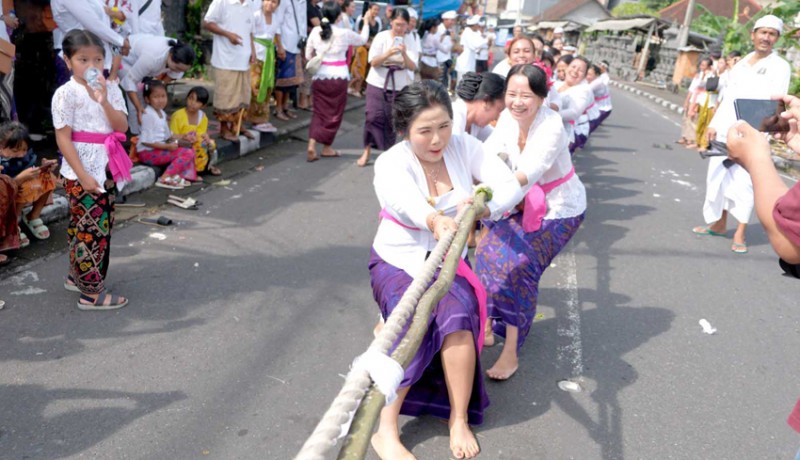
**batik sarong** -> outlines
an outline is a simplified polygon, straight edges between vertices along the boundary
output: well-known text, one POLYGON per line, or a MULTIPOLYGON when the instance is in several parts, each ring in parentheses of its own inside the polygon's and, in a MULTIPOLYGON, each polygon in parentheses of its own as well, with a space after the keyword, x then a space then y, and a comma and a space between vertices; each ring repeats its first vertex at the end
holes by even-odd
POLYGON ((240 118, 240 111, 248 109, 251 97, 250 74, 248 71, 239 71, 214 68, 215 86, 215 91, 213 104, 214 108, 214 114, 218 121, 225 122, 237 123, 240 118))
POLYGON ((69 275, 81 292, 85 294, 98 294, 105 291, 105 281, 110 259, 110 251, 111 233, 114 221, 114 195, 110 193, 92 194, 85 191, 77 180, 67 180, 63 183, 69 201, 70 211, 70 218, 67 229, 70 262, 69 275))
POLYGON ((538 284, 542 274, 577 231, 585 215, 561 219, 545 219, 538 231, 526 233, 522 227, 522 213, 516 213, 508 218, 498 221, 482 220, 488 231, 476 248, 476 271, 488 294, 488 316, 492 320, 494 332, 505 338, 506 325, 518 327, 519 332, 517 351, 522 347, 529 332, 535 316, 538 297, 538 284))
POLYGON ((18 223, 18 217, 16 201, 17 186, 15 180, 6 175, 0 174, 0 251, 15 249, 19 248, 20 244, 20 239, 18 223))
POLYGON ((286 90, 297 86, 303 83, 304 79, 302 64, 301 59, 298 59, 297 55, 286 51, 286 59, 277 61, 277 69, 275 86, 277 89, 286 90))
MULTIPOLYGON (((479 316, 478 301, 473 288, 465 278, 457 276, 450 290, 435 308, 429 320, 428 328, 418 352, 407 367, 401 387, 411 387, 401 407, 401 414, 412 416, 430 415, 449 420, 451 408, 440 353, 446 335, 465 330, 471 332, 475 340, 476 364, 472 392, 468 408, 468 423, 474 426, 483 422, 483 410, 490 404, 484 385, 478 352, 478 338, 482 332, 479 316)), ((406 272, 382 260, 376 252, 372 249, 369 265, 370 274, 374 297, 384 318, 388 318, 413 280, 406 272)), ((440 275, 437 270, 434 280, 440 275)))
POLYGON ((367 83, 366 98, 366 117, 363 142, 365 147, 370 147, 385 151, 395 144, 396 138, 393 126, 392 105, 394 97, 394 92, 389 90, 384 90, 367 83))
POLYGON ((319 79, 312 82, 313 112, 309 132, 309 137, 325 145, 332 145, 341 124, 347 101, 347 93, 348 81, 344 79, 319 79))

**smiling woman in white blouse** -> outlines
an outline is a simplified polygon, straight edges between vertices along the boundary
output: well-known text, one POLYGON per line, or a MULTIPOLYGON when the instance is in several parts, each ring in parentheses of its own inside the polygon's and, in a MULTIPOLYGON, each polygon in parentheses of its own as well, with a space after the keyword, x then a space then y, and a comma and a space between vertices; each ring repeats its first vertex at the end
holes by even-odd
MULTIPOLYGON (((385 319, 392 312, 441 236, 457 227, 454 218, 458 208, 470 200, 474 181, 484 182, 493 189, 493 198, 488 203, 487 217, 500 219, 522 196, 519 184, 497 156, 484 154, 481 143, 470 135, 452 135, 452 110, 448 93, 439 82, 424 80, 401 90, 394 101, 394 128, 403 140, 381 155, 375 163, 374 187, 381 207, 381 220, 373 245, 369 265, 374 297, 385 319)), ((485 316, 485 293, 466 261, 462 261, 457 275, 450 290, 436 306, 420 348, 406 369, 396 400, 382 410, 379 427, 371 442, 381 459, 414 458, 401 443, 397 424, 399 413, 414 416, 428 414, 449 420, 451 454, 456 458, 472 458, 478 454, 479 446, 468 425, 481 423, 488 400, 480 370, 479 356, 483 339, 482 326, 485 316)))
MULTIPOLYGON (((503 380, 510 378, 518 368, 518 353, 527 336, 536 313, 539 280, 545 270, 576 232, 584 218, 586 199, 584 186, 575 174, 568 148, 568 138, 559 115, 544 103, 548 90, 548 77, 541 68, 531 65, 516 65, 510 69, 505 96, 506 110, 502 113, 493 133, 484 145, 487 154, 505 154, 510 167, 526 195, 523 203, 507 219, 483 222, 488 231, 476 248, 476 270, 488 293, 489 324, 496 333, 507 338, 500 356, 486 374, 492 379, 503 380)), ((486 327, 486 344, 494 343, 493 331, 486 327)))

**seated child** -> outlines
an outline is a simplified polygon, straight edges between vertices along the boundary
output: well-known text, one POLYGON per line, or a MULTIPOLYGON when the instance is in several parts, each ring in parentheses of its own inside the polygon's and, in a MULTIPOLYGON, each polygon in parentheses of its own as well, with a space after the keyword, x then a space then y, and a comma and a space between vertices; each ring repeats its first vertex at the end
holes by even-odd
POLYGON ((186 108, 180 109, 173 113, 170 119, 170 128, 174 137, 191 146, 195 152, 195 166, 197 173, 207 172, 215 176, 221 175, 220 169, 211 164, 207 148, 212 151, 215 149, 215 144, 208 134, 208 118, 203 111, 209 101, 209 92, 203 87, 198 86, 190 89, 186 101, 186 108))
MULTIPOLYGON (((57 165, 59 161, 43 159, 40 166, 36 166, 37 158, 36 154, 29 148, 31 143, 28 131, 20 122, 8 122, 0 126, 0 162, 3 166, 3 173, 14 179, 17 189, 15 202, 17 215, 28 229, 32 236, 41 240, 49 238, 50 234, 48 227, 44 225, 40 217, 41 212, 45 205, 52 202, 52 194, 56 186, 56 179, 52 172, 57 165), (31 210, 27 214, 22 211, 26 206, 31 206, 31 210)), ((25 234, 20 231, 20 247, 26 247, 30 242, 25 234)))
MULTIPOLYGON (((15 200, 17 187, 15 181, 2 173, 3 168, 0 164, 0 252, 10 250, 16 249, 20 247, 20 232, 17 223, 17 214, 15 200)), ((9 262, 8 256, 0 253, 0 266, 9 262)))
POLYGON ((137 153, 139 159, 142 163, 154 166, 168 165, 163 174, 156 182, 157 187, 175 190, 181 189, 189 185, 189 181, 199 181, 195 168, 195 152, 189 148, 180 147, 177 139, 172 137, 168 122, 167 115, 164 111, 168 99, 165 84, 158 80, 149 80, 144 83, 144 99, 147 105, 142 117, 141 133, 138 138, 137 153))

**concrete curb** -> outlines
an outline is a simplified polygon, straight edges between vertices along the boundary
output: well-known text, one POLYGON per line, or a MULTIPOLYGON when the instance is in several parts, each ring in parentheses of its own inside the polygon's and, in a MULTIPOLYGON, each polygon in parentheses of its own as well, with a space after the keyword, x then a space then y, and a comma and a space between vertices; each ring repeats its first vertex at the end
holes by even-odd
POLYGON ((625 91, 627 91, 646 98, 663 107, 682 115, 684 111, 683 107, 642 90, 618 81, 610 80, 610 84, 625 91))
MULTIPOLYGON (((227 141, 220 140, 217 145, 218 163, 229 161, 242 157, 288 138, 292 132, 308 127, 311 122, 310 118, 303 118, 289 124, 275 133, 263 133, 253 130, 249 131, 256 137, 252 141, 240 135, 238 144, 227 141)), ((135 166, 131 171, 132 181, 124 186, 121 195, 126 196, 149 189, 154 186, 157 177, 161 174, 160 169, 141 164, 135 166)), ((69 217, 69 206, 66 197, 59 195, 54 195, 52 204, 47 206, 42 210, 41 217, 44 223, 48 224, 69 217)), ((362 99, 349 99, 345 111, 346 112, 364 107, 367 103, 362 99)))

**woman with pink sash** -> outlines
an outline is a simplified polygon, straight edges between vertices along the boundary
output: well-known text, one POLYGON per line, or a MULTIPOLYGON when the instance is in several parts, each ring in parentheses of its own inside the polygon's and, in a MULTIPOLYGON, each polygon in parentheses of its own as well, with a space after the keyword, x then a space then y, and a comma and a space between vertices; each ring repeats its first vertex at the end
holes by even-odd
POLYGON ((500 357, 486 373, 491 379, 502 380, 510 378, 518 368, 518 354, 529 332, 536 313, 539 281, 544 271, 577 231, 584 218, 586 203, 585 188, 574 171, 568 146, 569 140, 560 116, 544 103, 548 93, 548 78, 541 68, 531 65, 517 65, 511 69, 506 83, 505 110, 500 117, 494 131, 484 145, 487 154, 499 154, 504 157, 526 195, 524 201, 505 219, 494 222, 484 221, 487 232, 476 247, 476 270, 488 294, 489 321, 485 330, 487 345, 494 343, 493 331, 506 339, 500 357))
POLYGON ((110 238, 114 220, 114 183, 106 180, 106 168, 110 167, 116 184, 129 179, 131 163, 120 144, 128 127, 126 107, 122 92, 116 82, 108 82, 103 78, 104 46, 102 40, 91 32, 75 29, 66 34, 63 43, 64 61, 74 76, 56 91, 52 101, 52 113, 58 147, 64 158, 60 172, 64 179, 64 186, 70 205, 70 220, 68 226, 70 269, 64 288, 81 294, 77 305, 80 310, 109 310, 124 307, 128 301, 125 297, 108 295, 105 284, 109 263, 110 238))
MULTIPOLYGON (((474 181, 485 182, 494 192, 485 217, 500 218, 523 197, 519 184, 498 157, 484 154, 480 141, 467 134, 453 135, 452 109, 447 91, 439 82, 425 80, 410 85, 396 94, 393 116, 394 128, 402 140, 379 157, 375 164, 374 185, 378 200, 383 210, 371 253, 369 268, 374 297, 384 318, 390 315, 442 235, 457 228, 454 219, 458 209, 471 199, 474 181)), ((382 410, 378 431, 371 440, 379 458, 413 458, 399 439, 398 417, 399 413, 414 416, 427 414, 449 420, 451 455, 457 458, 472 458, 478 454, 479 447, 469 425, 482 423, 484 409, 489 405, 478 358, 482 345, 482 302, 486 293, 465 259, 460 265, 451 289, 437 305, 428 321, 428 329, 419 349, 406 369, 396 400, 382 410)), ((460 257, 467 258, 465 249, 460 257)))
MULTIPOLYGON (((342 13, 341 8, 336 1, 326 1, 322 8, 323 17, 320 26, 313 28, 309 36, 305 52, 309 61, 315 56, 322 56, 321 68, 312 77, 313 114, 309 130, 308 156, 307 161, 312 162, 317 160, 316 143, 323 144, 321 157, 336 157, 340 155, 331 147, 342 121, 347 99, 350 75, 347 63, 347 51, 352 46, 360 46, 365 45, 369 37, 368 21, 364 21, 360 35, 347 28, 332 27, 338 20, 342 13)), ((366 12, 367 17, 372 14, 370 10, 366 12)))

